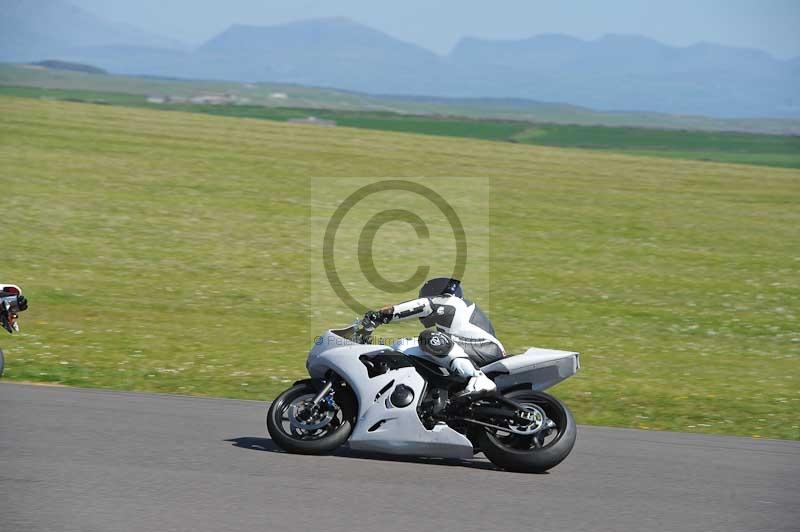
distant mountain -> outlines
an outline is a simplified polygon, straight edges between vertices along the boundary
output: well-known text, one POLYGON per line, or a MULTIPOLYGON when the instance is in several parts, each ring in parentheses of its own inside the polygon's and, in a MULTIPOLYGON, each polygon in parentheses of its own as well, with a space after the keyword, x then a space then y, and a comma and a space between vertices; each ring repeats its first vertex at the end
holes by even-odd
POLYGON ((562 35, 543 35, 522 40, 502 41, 465 38, 445 58, 345 19, 321 19, 265 28, 235 25, 202 46, 195 53, 194 62, 207 77, 260 81, 272 81, 334 87, 373 93, 472 98, 520 98, 551 102, 562 102, 610 111, 649 111, 729 117, 800 117, 800 73, 795 62, 779 61, 763 51, 701 43, 686 47, 672 47, 641 36, 609 35, 590 41, 562 35))
POLYGON ((761 51, 702 43, 687 47, 673 47, 639 36, 609 35, 591 42, 559 35, 546 35, 523 40, 507 41, 463 39, 448 57, 463 72, 474 73, 462 83, 465 95, 490 95, 523 96, 543 100, 559 100, 604 110, 641 110, 683 114, 700 114, 720 116, 800 116, 800 77, 790 62, 780 61, 761 51))
POLYGON ((331 18, 304 21, 271 27, 234 25, 191 52, 156 47, 116 45, 73 47, 62 53, 61 59, 92 64, 120 74, 140 74, 201 79, 244 81, 248 82, 267 81, 335 87, 376 92, 408 91, 419 94, 438 91, 449 75, 445 59, 421 47, 398 40, 378 31, 343 18, 331 18))
POLYGON ((271 27, 261 27, 234 25, 196 50, 197 55, 220 64, 228 63, 226 75, 233 69, 237 79, 256 81, 271 80, 291 83, 321 85, 378 92, 393 91, 399 87, 410 88, 417 92, 435 88, 434 79, 444 73, 445 62, 441 57, 421 47, 401 41, 376 30, 343 18, 330 18, 304 21, 271 27))
POLYGON ((59 58, 75 48, 123 44, 163 48, 178 48, 182 46, 177 41, 153 35, 127 25, 108 22, 65 1, 59 0, 0 0, 0 60, 24 62, 52 58, 59 58))
POLYGON ((789 61, 788 63, 792 71, 797 74, 800 74, 800 56, 789 61))
POLYGON ((725 117, 800 117, 800 58, 783 62, 761 51, 702 43, 686 47, 672 47, 641 36, 609 35, 590 41, 554 34, 518 40, 463 39, 445 57, 344 18, 316 19, 269 27, 234 25, 191 52, 172 41, 104 21, 61 0, 0 0, 0 60, 24 62, 52 59, 91 64, 115 73, 198 79, 288 83, 337 88, 376 94, 468 98, 503 98, 565 103, 607 111, 645 111, 725 117))

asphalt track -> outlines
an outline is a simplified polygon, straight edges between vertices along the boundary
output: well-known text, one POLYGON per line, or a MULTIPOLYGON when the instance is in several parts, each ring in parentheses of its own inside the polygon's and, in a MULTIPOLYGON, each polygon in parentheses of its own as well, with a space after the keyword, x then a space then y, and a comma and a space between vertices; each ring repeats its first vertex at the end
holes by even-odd
POLYGON ((571 531, 791 531, 800 530, 800 443, 580 426, 578 442, 570 458, 546 475, 520 475, 496 470, 481 456, 473 461, 407 460, 342 452, 332 457, 307 457, 284 454, 265 436, 264 403, 0 383, 0 529, 4 532, 47 531, 328 531, 571 531))

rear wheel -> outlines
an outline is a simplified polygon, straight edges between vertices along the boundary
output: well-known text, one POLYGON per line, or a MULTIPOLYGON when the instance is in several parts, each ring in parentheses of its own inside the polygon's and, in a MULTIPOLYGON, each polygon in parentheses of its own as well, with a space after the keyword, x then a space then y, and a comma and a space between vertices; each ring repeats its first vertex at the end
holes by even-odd
POLYGON ((477 435, 480 448, 493 464, 504 469, 517 472, 540 473, 558 465, 571 451, 576 440, 577 429, 573 416, 564 404, 546 393, 529 390, 517 390, 504 395, 508 398, 527 407, 531 414, 531 422, 526 425, 509 425, 515 432, 484 427, 479 430, 477 435))
POLYGON ((296 385, 280 394, 273 402, 268 410, 266 422, 269 434, 277 445, 288 452, 299 454, 326 454, 332 452, 345 443, 353 430, 356 413, 355 399, 349 388, 343 386, 337 387, 331 395, 322 399, 316 407, 312 405, 312 400, 317 392, 310 383, 304 382, 296 385))

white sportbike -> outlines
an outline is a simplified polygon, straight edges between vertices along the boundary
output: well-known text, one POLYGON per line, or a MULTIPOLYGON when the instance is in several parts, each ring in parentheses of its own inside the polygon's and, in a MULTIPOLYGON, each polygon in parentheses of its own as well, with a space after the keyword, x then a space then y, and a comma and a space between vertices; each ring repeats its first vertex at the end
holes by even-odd
POLYGON ((297 382, 273 401, 267 413, 267 428, 274 442, 288 452, 304 454, 323 454, 332 452, 347 442, 352 450, 415 456, 467 459, 482 451, 497 467, 516 472, 543 472, 562 462, 574 447, 577 431, 575 421, 567 407, 544 390, 576 373, 579 368, 579 353, 536 348, 493 362, 481 370, 497 384, 497 392, 476 397, 456 396, 465 383, 428 359, 416 339, 402 339, 389 346, 372 344, 369 332, 357 325, 342 329, 326 331, 310 350, 306 365, 311 378, 297 382))

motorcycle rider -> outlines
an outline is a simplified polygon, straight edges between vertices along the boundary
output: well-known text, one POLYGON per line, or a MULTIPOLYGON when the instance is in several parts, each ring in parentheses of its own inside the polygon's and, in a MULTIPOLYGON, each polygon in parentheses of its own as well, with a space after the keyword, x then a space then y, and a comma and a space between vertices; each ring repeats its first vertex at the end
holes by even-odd
POLYGON ((437 278, 427 281, 420 290, 419 298, 365 313, 361 326, 370 332, 382 324, 386 324, 394 320, 402 320, 417 317, 426 328, 435 327, 422 332, 419 338, 420 348, 426 354, 425 358, 447 369, 452 373, 468 380, 464 389, 458 396, 470 396, 484 394, 496 390, 496 384, 482 372, 480 368, 505 356, 505 350, 495 335, 495 331, 489 319, 475 303, 465 299, 459 280, 448 278, 437 278))
POLYGON ((17 330, 16 321, 18 317, 18 313, 27 309, 28 305, 27 299, 23 296, 19 287, 15 285, 0 283, 0 327, 5 328, 10 334, 17 330))

